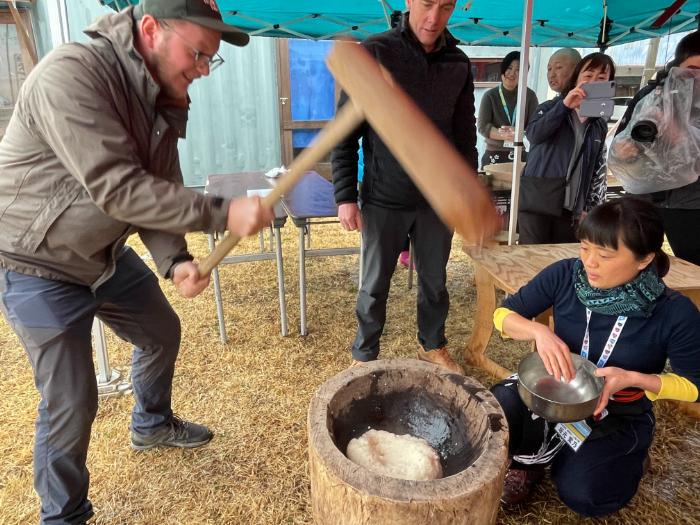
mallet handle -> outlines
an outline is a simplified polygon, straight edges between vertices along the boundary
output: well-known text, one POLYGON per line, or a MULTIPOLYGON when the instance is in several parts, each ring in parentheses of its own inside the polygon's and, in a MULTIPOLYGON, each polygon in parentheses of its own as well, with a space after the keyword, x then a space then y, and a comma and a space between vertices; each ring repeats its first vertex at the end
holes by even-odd
MULTIPOLYGON (((262 205, 270 208, 286 193, 290 191, 299 180, 321 160, 338 143, 364 121, 364 114, 349 100, 337 113, 334 119, 327 123, 317 136, 313 144, 302 151, 289 167, 289 171, 281 177, 270 193, 262 199, 262 205)), ((200 276, 208 275, 240 241, 240 237, 228 233, 214 249, 199 265, 200 276)))

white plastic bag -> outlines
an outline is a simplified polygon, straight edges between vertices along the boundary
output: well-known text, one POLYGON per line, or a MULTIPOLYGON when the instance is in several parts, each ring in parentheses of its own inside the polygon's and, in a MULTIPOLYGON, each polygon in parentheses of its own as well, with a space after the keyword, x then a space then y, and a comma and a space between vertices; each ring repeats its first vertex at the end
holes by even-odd
POLYGON ((700 71, 686 68, 672 68, 664 81, 639 101, 625 130, 613 139, 608 160, 608 167, 629 194, 643 194, 679 188, 697 180, 700 173, 700 71))

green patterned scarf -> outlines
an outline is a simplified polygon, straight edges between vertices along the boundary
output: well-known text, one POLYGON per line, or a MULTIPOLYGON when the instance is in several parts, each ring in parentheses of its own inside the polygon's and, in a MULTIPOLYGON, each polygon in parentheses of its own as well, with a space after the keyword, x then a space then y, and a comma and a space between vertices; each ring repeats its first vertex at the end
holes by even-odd
POLYGON ((656 300, 665 290, 665 285, 656 272, 655 263, 651 264, 641 271, 635 279, 625 284, 609 289, 600 289, 592 287, 588 281, 582 261, 578 258, 574 265, 574 285, 577 296, 581 303, 593 312, 611 315, 624 315, 630 317, 650 317, 654 308, 656 300))

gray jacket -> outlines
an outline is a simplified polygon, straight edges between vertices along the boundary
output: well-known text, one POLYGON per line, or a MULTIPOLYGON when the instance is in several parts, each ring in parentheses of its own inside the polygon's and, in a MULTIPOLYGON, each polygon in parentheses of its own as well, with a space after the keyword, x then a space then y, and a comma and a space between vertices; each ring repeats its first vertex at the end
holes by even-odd
POLYGON ((176 142, 185 136, 188 108, 158 104, 159 88, 134 46, 132 8, 100 18, 85 32, 93 39, 87 44, 68 44, 55 49, 35 67, 23 85, 11 120, 0 146, 0 265, 8 270, 97 287, 113 274, 115 262, 128 236, 136 231, 153 256, 160 274, 167 275, 175 262, 190 258, 183 234, 192 231, 222 231, 226 225, 228 203, 220 199, 209 198, 183 187, 176 142))

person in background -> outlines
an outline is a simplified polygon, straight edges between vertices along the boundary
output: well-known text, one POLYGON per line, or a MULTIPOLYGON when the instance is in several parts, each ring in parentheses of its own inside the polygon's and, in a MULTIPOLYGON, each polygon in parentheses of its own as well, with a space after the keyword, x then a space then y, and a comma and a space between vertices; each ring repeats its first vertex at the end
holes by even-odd
MULTIPOLYGON (((516 122, 518 87, 520 67, 520 52, 514 51, 507 54, 503 59, 500 66, 501 76, 501 81, 500 85, 487 91, 483 96, 479 110, 477 129, 480 134, 485 137, 486 149, 481 159, 482 170, 485 165, 512 162, 513 156, 514 127, 516 122)), ((524 117, 524 127, 528 124, 538 105, 537 95, 528 87, 527 92, 525 109, 522 113, 524 117)), ((523 160, 527 159, 523 152, 523 160)))
POLYGON ((271 210, 262 207, 259 197, 231 201, 205 196, 184 187, 176 143, 185 136, 189 104, 188 87, 224 62, 218 53, 221 40, 243 47, 249 36, 224 23, 214 0, 142 0, 139 5, 102 17, 86 30, 89 43, 61 45, 41 60, 25 80, 0 149, 0 309, 27 352, 40 396, 34 448, 34 485, 41 502, 40 521, 43 525, 83 525, 95 514, 88 496, 90 478, 86 463, 92 425, 98 407, 98 390, 92 355, 91 328, 95 316, 134 347, 130 374, 135 402, 131 419, 131 447, 139 451, 159 446, 191 448, 207 444, 214 434, 206 427, 174 416, 171 404, 173 377, 181 339, 180 321, 162 291, 155 275, 125 242, 131 234, 138 233, 162 277, 170 279, 184 297, 195 297, 209 284, 209 275, 201 276, 186 245, 185 232, 229 230, 240 238, 257 232, 274 218, 271 210))
POLYGON ((581 55, 576 49, 570 48, 561 48, 552 54, 548 62, 547 69, 547 79, 550 88, 558 95, 564 90, 569 83, 572 75, 575 68, 581 60, 581 55))
MULTIPOLYGON (((670 245, 675 255, 696 265, 700 265, 700 178, 694 182, 675 189, 657 192, 643 196, 658 206, 664 222, 665 231, 670 245)), ((680 40, 675 51, 675 56, 664 72, 662 72, 636 95, 629 103, 626 111, 620 121, 616 134, 620 133, 627 128, 633 112, 640 100, 655 90, 656 86, 662 83, 672 67, 700 69, 700 31, 694 31, 680 40)), ((634 143, 622 144, 612 149, 610 154, 632 163, 640 154, 634 143)))
POLYGON ((586 96, 583 85, 589 82, 615 79, 615 65, 610 57, 601 53, 593 53, 583 58, 576 67, 568 85, 560 95, 539 105, 526 130, 526 136, 531 144, 529 160, 522 173, 520 190, 518 224, 520 244, 568 243, 576 241, 576 231, 577 223, 583 214, 604 201, 607 189, 605 155, 605 140, 607 133, 607 121, 602 118, 588 118, 580 115, 579 108, 586 96))
POLYGON ((595 207, 579 225, 580 258, 559 261, 546 268, 515 294, 507 298, 494 314, 494 324, 499 331, 516 340, 534 341, 546 369, 555 379, 568 381, 576 375, 570 354, 577 354, 597 364, 596 376, 604 378, 604 386, 593 415, 583 422, 592 430, 577 451, 565 444, 550 423, 535 415, 525 406, 518 393, 517 381, 510 378, 495 385, 491 389, 504 411, 508 422, 510 466, 505 479, 502 500, 507 506, 525 502, 535 484, 543 478, 545 464, 551 464, 550 474, 561 500, 574 511, 586 517, 603 516, 617 511, 631 500, 649 463, 648 456, 656 424, 651 402, 662 399, 697 402, 700 383, 700 311, 688 298, 666 287, 662 279, 669 269, 670 260, 662 250, 664 231, 660 213, 650 203, 630 197, 623 197, 595 207), (549 308, 553 309, 554 329, 531 320, 549 308), (665 372, 668 360, 674 372, 665 372))
MULTIPOLYGON (((463 368, 451 358, 446 347, 445 324, 449 309, 449 296, 446 286, 446 267, 451 248, 453 232, 443 223, 389 150, 369 124, 364 123, 335 147, 331 155, 335 196, 341 226, 347 230, 361 230, 364 255, 363 278, 356 305, 358 328, 351 350, 354 363, 377 359, 380 351, 380 341, 386 318, 386 308, 390 284, 397 260, 408 235, 413 242, 417 275, 418 357, 463 374, 463 368), (357 189, 357 141, 361 135, 364 154, 364 175, 359 196, 357 189)), ((458 42, 445 27, 455 8, 455 0, 406 0, 407 11, 398 26, 386 32, 367 38, 362 44, 438 127, 473 168, 477 167, 476 133, 474 114, 474 90, 470 61, 457 46, 458 42)), ((347 94, 341 93, 339 106, 347 102, 347 94)))

